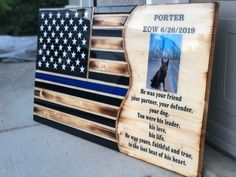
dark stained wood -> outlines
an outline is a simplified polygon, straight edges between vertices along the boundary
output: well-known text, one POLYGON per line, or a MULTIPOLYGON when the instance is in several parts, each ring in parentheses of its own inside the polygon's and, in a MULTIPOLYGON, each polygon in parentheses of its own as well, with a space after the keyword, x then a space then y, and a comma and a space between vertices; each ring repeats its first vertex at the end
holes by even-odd
POLYGON ((90 57, 96 59, 104 59, 108 60, 121 61, 125 61, 125 56, 124 52, 113 52, 103 51, 91 50, 90 53, 90 57))
POLYGON ((92 36, 101 36, 116 37, 122 37, 123 31, 122 29, 109 29, 103 28, 105 29, 92 29, 92 36))
MULTIPOLYGON (((82 98, 99 102, 116 106, 120 106, 120 105, 122 101, 120 98, 115 98, 104 95, 102 95, 90 92, 85 91, 67 87, 67 88, 54 84, 48 84, 50 83, 36 81, 35 84, 36 87, 54 91, 59 92, 70 95, 75 96, 82 98)), ((114 75, 113 77, 109 79, 117 79, 119 78, 114 78, 114 75)), ((127 82, 125 79, 123 82, 127 82)), ((104 76, 100 76, 103 77, 104 79, 104 76)))
POLYGON ((34 114, 33 118, 35 119, 33 120, 38 122, 49 126, 60 130, 73 135, 77 136, 82 137, 82 138, 95 143, 111 149, 118 151, 118 147, 117 143, 97 136, 80 130, 76 128, 71 127, 60 123, 58 122, 52 121, 36 115, 34 114))
POLYGON ((73 116, 59 111, 54 110, 35 104, 34 107, 34 114, 44 118, 47 119, 65 124, 74 128, 84 131, 88 133, 93 134, 106 139, 116 142, 115 131, 114 129, 103 126, 100 124, 99 124, 89 121, 81 119, 78 117, 73 116))
POLYGON ((109 119, 103 116, 96 114, 95 114, 81 110, 66 106, 61 104, 55 103, 45 100, 35 97, 34 101, 35 103, 36 104, 49 108, 53 110, 61 111, 61 112, 72 115, 78 117, 79 117, 82 119, 92 121, 102 125, 105 125, 114 128, 115 126, 115 120, 113 119, 109 119))
POLYGON ((129 13, 133 10, 135 6, 118 6, 114 7, 110 6, 111 7, 95 7, 94 12, 96 14, 111 14, 116 13, 114 14, 121 13, 129 13))
POLYGON ((94 72, 89 72, 89 76, 87 76, 91 79, 94 79, 106 82, 108 82, 116 84, 120 84, 126 86, 130 85, 129 84, 129 80, 130 81, 129 77, 121 76, 113 75, 109 75, 104 73, 94 72))
POLYGON ((71 107, 84 110, 87 112, 89 112, 95 114, 100 114, 106 116, 108 116, 108 118, 115 120, 117 115, 118 109, 118 107, 110 106, 110 105, 99 102, 96 102, 81 98, 76 97, 69 95, 44 89, 38 89, 36 88, 39 93, 40 91, 41 95, 35 95, 39 97, 38 98, 46 100, 52 102, 65 105, 71 107))

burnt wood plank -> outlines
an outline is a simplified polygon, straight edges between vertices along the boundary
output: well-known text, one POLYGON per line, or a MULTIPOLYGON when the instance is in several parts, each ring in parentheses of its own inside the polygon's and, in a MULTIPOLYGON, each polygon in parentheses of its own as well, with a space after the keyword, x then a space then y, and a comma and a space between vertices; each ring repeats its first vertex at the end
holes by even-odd
POLYGON ((89 120, 95 122, 99 124, 104 125, 115 128, 115 120, 108 119, 104 117, 87 112, 72 108, 68 107, 67 107, 64 105, 58 104, 51 102, 43 100, 36 98, 34 100, 35 104, 37 104, 51 109, 55 110, 72 115, 80 118, 85 120, 89 120))
POLYGON ((109 50, 123 50, 123 40, 122 38, 114 37, 115 38, 109 37, 106 38, 102 37, 92 37, 91 40, 91 48, 103 49, 106 50, 106 49, 109 50))
POLYGON ((92 36, 103 36, 118 37, 122 37, 123 30, 121 29, 109 29, 103 28, 105 29, 92 29, 92 36))
POLYGON ((57 122, 46 119, 37 115, 34 115, 33 118, 35 119, 33 120, 38 122, 49 126, 60 130, 73 135, 76 136, 80 137, 87 140, 103 146, 114 150, 119 151, 117 143, 103 138, 97 136, 80 130, 73 127, 68 126, 57 122))
POLYGON ((113 52, 105 51, 91 50, 90 53, 90 57, 96 59, 96 58, 101 59, 111 60, 120 61, 125 61, 125 57, 124 52, 113 52))
POLYGON ((120 106, 122 99, 111 97, 104 95, 97 94, 95 93, 85 91, 72 88, 67 88, 57 85, 47 83, 43 82, 36 81, 35 84, 36 87, 42 88, 58 92, 79 97, 86 99, 92 100, 116 106, 120 106))
POLYGON ((90 72, 89 71, 89 76, 87 76, 91 79, 93 79, 100 80, 106 82, 114 83, 128 86, 129 84, 129 77, 119 76, 113 75, 109 75, 104 73, 90 72))
POLYGON ((73 108, 85 111, 91 113, 104 116, 110 119, 111 119, 115 120, 118 112, 119 107, 110 106, 109 104, 105 104, 100 102, 97 102, 86 99, 65 94, 48 90, 45 89, 35 88, 35 92, 36 91, 40 93, 34 95, 41 99, 59 104, 66 105, 73 108))
POLYGON ((94 16, 93 21, 93 25, 98 26, 122 26, 124 25, 127 18, 127 15, 96 15, 98 16, 94 16))
POLYGON ((91 59, 90 58, 89 63, 90 71, 103 72, 112 74, 116 75, 127 76, 127 77, 129 76, 128 67, 126 62, 118 62, 105 60, 91 59))
POLYGON ((134 8, 136 6, 118 6, 114 7, 95 7, 94 12, 96 14, 111 14, 116 13, 114 14, 121 13, 131 13, 131 12, 134 8))
POLYGON ((75 116, 56 110, 54 110, 48 107, 49 106, 46 107, 36 104, 34 106, 34 114, 44 118, 64 124, 65 124, 74 128, 76 128, 82 131, 88 132, 89 133, 106 139, 111 141, 116 142, 115 130, 114 128, 110 128, 101 124, 83 119, 82 119, 79 117, 75 116))

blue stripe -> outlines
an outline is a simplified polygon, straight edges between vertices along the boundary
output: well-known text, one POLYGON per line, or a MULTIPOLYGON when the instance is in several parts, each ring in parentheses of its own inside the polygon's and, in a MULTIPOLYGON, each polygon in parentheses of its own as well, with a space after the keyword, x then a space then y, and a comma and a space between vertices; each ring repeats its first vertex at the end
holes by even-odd
POLYGON ((110 94, 112 94, 120 96, 125 96, 127 92, 128 89, 124 88, 123 88, 112 86, 101 84, 91 82, 87 81, 77 80, 75 79, 62 77, 48 74, 42 73, 36 73, 36 78, 45 80, 50 81, 67 85, 78 87, 85 89, 89 89, 90 90, 102 92, 110 94))

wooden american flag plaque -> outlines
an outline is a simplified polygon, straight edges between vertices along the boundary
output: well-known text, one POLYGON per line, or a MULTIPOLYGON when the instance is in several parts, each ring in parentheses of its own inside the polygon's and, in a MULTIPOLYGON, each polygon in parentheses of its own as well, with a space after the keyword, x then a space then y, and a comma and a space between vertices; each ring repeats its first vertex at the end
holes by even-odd
POLYGON ((140 6, 98 7, 63 9, 41 9, 39 16, 38 46, 36 67, 34 101, 34 120, 65 131, 102 145, 122 152, 129 155, 187 176, 201 176, 204 140, 212 63, 212 55, 214 43, 215 25, 218 5, 214 3, 200 3, 195 4, 158 5, 140 6))

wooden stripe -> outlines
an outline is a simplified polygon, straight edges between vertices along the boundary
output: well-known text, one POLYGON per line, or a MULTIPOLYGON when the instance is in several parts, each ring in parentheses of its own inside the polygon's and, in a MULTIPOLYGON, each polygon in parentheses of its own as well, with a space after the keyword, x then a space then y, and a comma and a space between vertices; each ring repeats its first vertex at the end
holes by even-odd
POLYGON ((120 77, 121 76, 125 77, 129 77, 129 75, 123 74, 125 75, 114 73, 113 73, 105 71, 101 71, 97 70, 89 69, 89 72, 98 73, 109 75, 112 75, 120 77))
POLYGON ((95 7, 94 9, 94 13, 97 14, 104 14, 108 13, 109 14, 116 13, 114 14, 121 13, 129 13, 133 10, 135 6, 113 6, 115 7, 109 6, 111 7, 95 7))
POLYGON ((128 76, 129 76, 128 70, 127 63, 123 62, 115 61, 104 60, 100 59, 101 60, 95 59, 89 59, 89 71, 93 71, 107 73, 115 75, 128 76))
POLYGON ((87 140, 98 144, 103 146, 114 150, 119 151, 117 143, 103 138, 101 137, 96 136, 80 130, 76 128, 71 127, 57 122, 49 120, 39 116, 35 115, 33 117, 34 121, 36 121, 38 122, 49 126, 71 134, 77 136, 82 137, 82 138, 87 140))
POLYGON ((115 37, 91 37, 91 48, 109 49, 116 50, 123 50, 123 38, 115 37))
POLYGON ((35 104, 34 107, 34 114, 43 118, 58 122, 59 123, 78 129, 91 134, 107 139, 111 141, 116 142, 116 139, 115 130, 116 129, 105 126, 86 120, 84 120, 78 117, 74 116, 58 111, 54 110, 35 104))
POLYGON ((111 75, 104 73, 93 72, 89 72, 89 76, 88 76, 89 78, 99 80, 110 83, 116 83, 128 86, 129 84, 129 77, 119 76, 115 75, 111 75))
POLYGON ((69 107, 67 107, 67 105, 58 104, 53 102, 47 101, 40 99, 39 99, 35 97, 34 102, 34 103, 39 105, 42 106, 49 108, 53 110, 61 111, 61 112, 69 114, 74 116, 79 117, 83 119, 98 123, 99 124, 115 128, 115 126, 116 120, 108 119, 102 116, 96 115, 91 113, 76 109, 69 107))
POLYGON ((124 25, 127 18, 127 15, 121 15, 123 16, 119 15, 95 15, 93 19, 93 25, 98 26, 122 26, 124 25))
POLYGON ((99 59, 113 60, 116 61, 125 61, 125 56, 123 52, 115 52, 101 51, 91 50, 90 53, 90 57, 96 59, 96 58, 99 59))
POLYGON ((93 18, 94 17, 108 18, 111 17, 127 17, 131 14, 125 13, 115 13, 113 14, 94 14, 93 18))
POLYGON ((68 95, 61 93, 56 92, 44 89, 36 88, 35 87, 35 91, 39 92, 39 95, 36 95, 36 98, 40 98, 40 99, 56 103, 56 104, 60 104, 84 111, 98 115, 103 116, 110 119, 116 120, 117 112, 118 114, 119 107, 112 106, 110 105, 97 102, 81 98, 68 95))
POLYGON ((122 37, 123 31, 122 29, 92 29, 92 36, 98 36, 113 37, 122 37))
POLYGON ((94 25, 93 27, 92 25, 92 29, 103 29, 112 30, 116 29, 119 30, 120 28, 120 30, 124 29, 124 26, 98 26, 94 25))
POLYGON ((107 52, 120 52, 124 53, 125 52, 124 49, 121 49, 121 50, 106 48, 108 49, 104 48, 106 49, 101 48, 97 48, 93 47, 94 48, 90 48, 90 50, 102 51, 107 52))
MULTIPOLYGON (((35 87, 47 89, 47 90, 51 90, 57 92, 63 93, 69 95, 95 101, 116 106, 120 106, 122 99, 110 97, 108 96, 97 94, 84 91, 72 88, 65 88, 65 87, 52 84, 43 82, 40 82, 36 81, 35 83, 35 87)), ((35 92, 38 93, 40 92, 35 92)))

